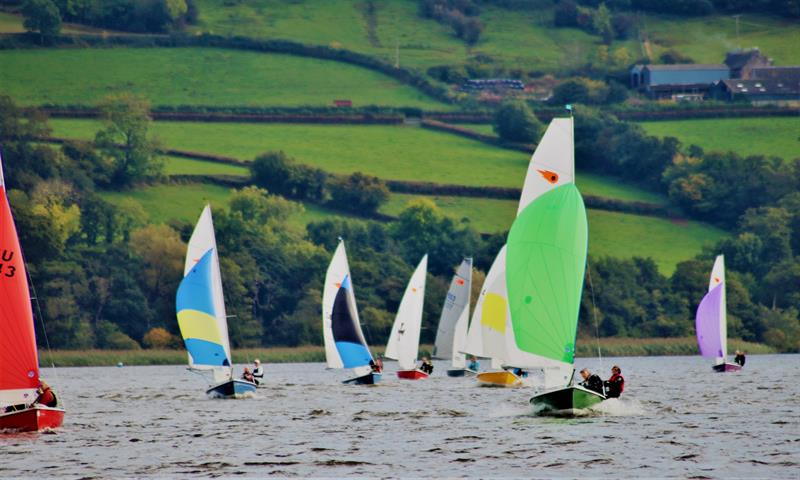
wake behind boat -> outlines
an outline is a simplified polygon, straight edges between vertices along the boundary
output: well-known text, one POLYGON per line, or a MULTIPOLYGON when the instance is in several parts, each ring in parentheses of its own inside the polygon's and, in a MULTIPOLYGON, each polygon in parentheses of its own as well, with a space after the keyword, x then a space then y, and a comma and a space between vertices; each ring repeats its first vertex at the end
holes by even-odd
POLYGON ((0 276, 0 345, 0 430, 35 431, 60 427, 63 422, 65 409, 36 404, 40 382, 39 363, 27 275, 18 236, 6 193, 3 174, 2 161, 0 157, 0 276))
POLYGON ((210 206, 206 205, 199 219, 188 244, 185 265, 184 277, 179 286, 176 297, 176 308, 179 327, 187 350, 190 369, 211 374, 213 385, 205 391, 207 395, 217 398, 242 398, 254 395, 256 390, 256 383, 233 378, 227 321, 218 255, 210 206))

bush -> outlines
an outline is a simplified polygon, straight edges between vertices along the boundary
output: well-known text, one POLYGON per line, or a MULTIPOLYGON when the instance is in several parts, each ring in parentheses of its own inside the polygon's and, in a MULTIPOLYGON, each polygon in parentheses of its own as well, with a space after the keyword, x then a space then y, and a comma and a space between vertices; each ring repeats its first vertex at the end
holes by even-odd
POLYGON ((506 101, 501 106, 496 113, 494 121, 494 131, 503 139, 507 141, 529 143, 538 140, 543 127, 541 123, 536 117, 526 103, 519 101, 506 101))
POLYGON ((694 60, 690 57, 683 54, 673 49, 671 49, 662 53, 659 57, 660 62, 664 64, 679 64, 694 63, 694 60))
POLYGON ((120 350, 137 350, 141 349, 140 345, 129 336, 122 332, 117 325, 108 321, 102 321, 97 324, 95 331, 98 347, 107 349, 120 350))
POLYGON ((172 334, 162 327, 155 327, 150 330, 144 335, 142 343, 145 347, 153 349, 169 349, 178 348, 180 345, 180 339, 176 336, 172 334))
POLYGON ((331 197, 331 203, 334 208, 350 211, 357 213, 373 214, 389 197, 389 191, 385 183, 377 177, 369 176, 358 171, 346 177, 339 178, 329 182, 329 186, 331 197))

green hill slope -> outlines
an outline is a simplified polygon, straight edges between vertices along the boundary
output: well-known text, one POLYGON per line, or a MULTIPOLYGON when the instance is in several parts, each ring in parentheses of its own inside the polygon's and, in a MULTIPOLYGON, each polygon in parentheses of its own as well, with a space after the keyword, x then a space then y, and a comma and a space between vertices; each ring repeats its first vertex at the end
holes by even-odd
POLYGON ((778 156, 788 160, 800 157, 800 117, 770 117, 768 118, 740 118, 645 122, 639 123, 649 134, 663 137, 670 136, 678 138, 684 145, 697 145, 708 151, 733 151, 743 156, 750 155, 778 156))
POLYGON ((76 104, 93 105, 105 95, 116 92, 131 91, 144 95, 155 105, 260 106, 331 106, 334 99, 350 99, 355 106, 375 105, 445 110, 453 108, 383 74, 345 63, 288 55, 208 48, 109 48, 105 49, 72 49, 8 50, 0 51, 0 86, 20 104, 33 105, 50 103, 60 105, 76 104))

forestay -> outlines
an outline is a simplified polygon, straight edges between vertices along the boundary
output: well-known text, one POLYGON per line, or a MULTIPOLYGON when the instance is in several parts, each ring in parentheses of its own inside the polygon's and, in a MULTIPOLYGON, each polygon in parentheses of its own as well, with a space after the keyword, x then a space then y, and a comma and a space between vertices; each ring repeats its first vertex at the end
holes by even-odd
POLYGON ((423 310, 427 267, 427 254, 420 261, 407 286, 399 306, 398 310, 387 345, 385 357, 397 360, 400 370, 413 370, 416 366, 423 310))
POLYGON ((2 163, 0 157, 0 333, 0 400, 0 412, 4 406, 34 402, 39 381, 38 356, 35 337, 30 297, 26 269, 5 188, 2 163))
POLYGON ((469 317, 469 307, 471 288, 472 258, 465 258, 459 266, 451 281, 450 287, 446 296, 439 322, 435 341, 434 358, 443 359, 451 359, 453 366, 457 368, 466 368, 466 359, 463 351, 466 346, 466 341, 469 317))

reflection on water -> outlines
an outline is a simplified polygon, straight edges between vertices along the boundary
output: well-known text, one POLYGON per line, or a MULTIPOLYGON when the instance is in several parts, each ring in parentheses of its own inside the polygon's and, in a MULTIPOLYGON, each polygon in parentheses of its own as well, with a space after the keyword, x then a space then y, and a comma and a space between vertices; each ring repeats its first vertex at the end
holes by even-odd
POLYGON ((591 415, 566 419, 535 416, 528 402, 532 389, 477 389, 474 379, 445 377, 446 363, 439 363, 433 377, 423 381, 399 381, 394 375, 395 364, 388 364, 383 383, 375 386, 340 385, 347 373, 325 370, 322 364, 266 365, 266 380, 271 388, 258 390, 256 399, 216 400, 204 396, 205 384, 182 367, 68 368, 43 372, 68 409, 64 428, 49 434, 0 435, 0 477, 67 475, 105 478, 111 476, 387 476, 438 477, 445 476, 590 477, 603 476, 720 478, 724 476, 745 477, 796 478, 800 461, 800 383, 793 379, 800 364, 799 355, 749 356, 745 372, 716 375, 701 358, 679 357, 605 359, 601 368, 596 359, 578 360, 576 367, 588 366, 605 377, 612 363, 620 364, 627 381, 623 398, 606 401, 591 415))

